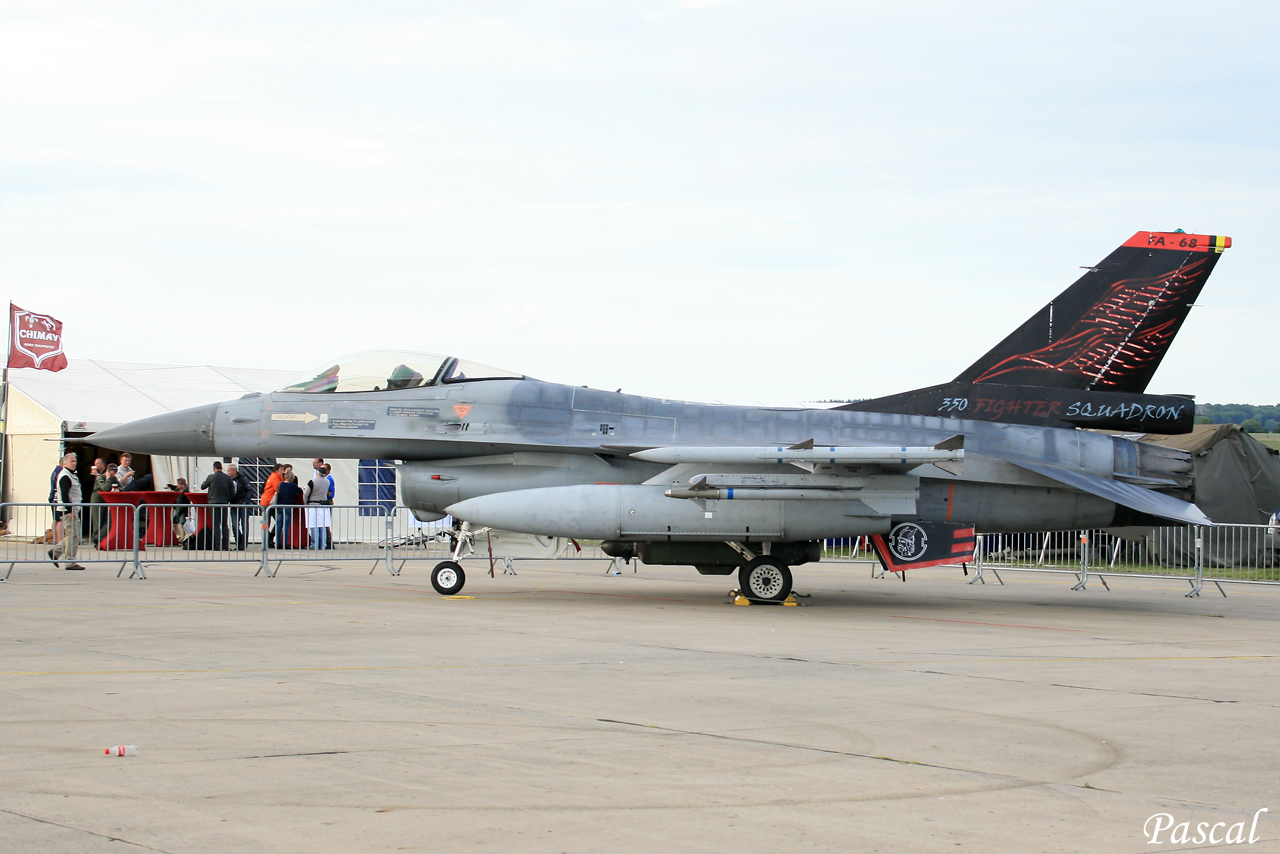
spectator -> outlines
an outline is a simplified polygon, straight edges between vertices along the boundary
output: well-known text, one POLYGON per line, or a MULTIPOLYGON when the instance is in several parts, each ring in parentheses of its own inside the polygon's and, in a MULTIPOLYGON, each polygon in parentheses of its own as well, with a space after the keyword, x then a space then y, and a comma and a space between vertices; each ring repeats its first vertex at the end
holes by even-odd
MULTIPOLYGON (((327 463, 322 465, 321 472, 326 478, 329 484, 327 505, 333 505, 336 493, 335 482, 331 474, 331 466, 327 463)), ((331 510, 330 513, 330 526, 326 528, 326 549, 334 549, 334 541, 331 526, 331 510)))
MULTIPOLYGON (((261 507, 266 508, 274 504, 277 490, 283 479, 285 466, 281 463, 276 463, 263 488, 259 501, 261 507)), ((275 531, 277 527, 274 514, 269 512, 263 521, 263 528, 268 546, 274 545, 275 531)))
POLYGON ((224 550, 228 549, 227 508, 234 493, 234 483, 222 470, 222 462, 214 460, 213 471, 202 483, 201 488, 207 491, 207 502, 210 506, 211 548, 215 550, 224 550))
MULTIPOLYGON (((105 474, 106 469, 104 460, 100 458, 94 460, 89 471, 90 481, 89 504, 98 504, 102 501, 98 498, 99 486, 99 477, 105 474)), ((92 540, 97 526, 97 518, 101 509, 93 506, 88 512, 83 514, 82 523, 82 538, 92 540)))
POLYGON ((54 542, 60 542, 63 536, 63 525, 61 513, 57 508, 58 488, 58 483, 63 470, 62 459, 51 473, 48 501, 53 508, 54 520, 53 532, 54 542))
POLYGON ((227 475, 231 478, 233 485, 233 492, 230 503, 231 524, 237 550, 246 550, 247 546, 248 516, 248 505, 252 495, 252 485, 247 475, 241 474, 236 465, 230 465, 227 470, 227 475))
MULTIPOLYGON (((97 460, 94 467, 97 469, 90 497, 90 503, 94 505, 101 505, 105 504, 101 494, 114 491, 118 488, 118 481, 115 475, 117 468, 114 464, 110 466, 105 466, 101 460, 97 460)), ((100 544, 106 537, 109 531, 110 523, 109 515, 105 506, 100 507, 96 506, 90 509, 90 527, 89 536, 95 545, 100 544)))
POLYGON ((49 558, 57 568, 59 559, 65 558, 71 561, 62 568, 68 570, 84 570, 83 566, 75 562, 76 553, 80 542, 79 512, 82 501, 82 492, 80 482, 75 473, 77 462, 77 455, 73 452, 69 452, 63 458, 59 468, 56 472, 54 509, 55 527, 61 522, 62 539, 48 552, 49 558))
POLYGON ((317 466, 313 478, 306 486, 306 520, 310 536, 310 547, 314 549, 327 549, 331 547, 329 536, 331 523, 331 512, 328 506, 332 503, 332 484, 326 474, 327 467, 322 460, 316 460, 317 466))
POLYGON ((179 478, 173 488, 178 493, 171 519, 173 527, 173 531, 176 541, 180 544, 186 541, 191 535, 185 529, 185 524, 190 516, 192 504, 187 496, 188 484, 184 478, 179 478))
POLYGON ((120 457, 120 461, 117 467, 116 476, 120 486, 120 491, 128 491, 129 486, 134 478, 134 471, 131 466, 132 458, 130 453, 123 453, 120 457))
POLYGON ((295 516, 296 512, 295 507, 304 504, 303 490, 298 484, 297 475, 289 474, 281 483, 276 493, 275 500, 277 519, 277 544, 279 548, 294 548, 291 536, 296 521, 295 516))

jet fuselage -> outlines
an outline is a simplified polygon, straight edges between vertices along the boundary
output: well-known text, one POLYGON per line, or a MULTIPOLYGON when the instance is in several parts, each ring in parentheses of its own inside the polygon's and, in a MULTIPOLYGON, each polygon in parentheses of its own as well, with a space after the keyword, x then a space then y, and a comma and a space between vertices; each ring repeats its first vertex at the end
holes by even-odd
MULTIPOLYGON (((1117 522, 1117 503, 1030 471, 1024 464, 1061 468, 1099 478, 1154 478, 1185 482, 1191 466, 1184 455, 1126 439, 1076 430, 885 413, 714 405, 660 399, 525 379, 490 380, 352 393, 276 391, 160 416, 98 433, 98 443, 127 450, 219 457, 305 457, 393 459, 400 464, 402 497, 423 518, 437 517, 473 499, 511 492, 507 502, 492 500, 475 521, 511 530, 600 538, 722 540, 737 537, 795 540, 882 533, 898 518, 971 522, 990 532, 1107 526, 1117 522), (930 465, 904 467, 819 465, 815 474, 838 475, 877 500, 797 501, 793 500, 715 501, 713 509, 664 495, 702 473, 743 476, 779 471, 779 465, 670 465, 635 460, 630 454, 651 448, 785 445, 812 441, 817 446, 929 446, 963 435, 964 469, 955 474, 930 465), (565 486, 574 491, 544 493, 565 486)), ((805 473, 784 464, 780 469, 802 485, 805 473)))

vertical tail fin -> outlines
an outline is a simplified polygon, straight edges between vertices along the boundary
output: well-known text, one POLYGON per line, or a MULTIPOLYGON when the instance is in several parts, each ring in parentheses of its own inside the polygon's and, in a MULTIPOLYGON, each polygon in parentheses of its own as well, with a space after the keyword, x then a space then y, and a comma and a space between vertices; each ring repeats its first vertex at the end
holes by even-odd
POLYGON ((1051 387, 1089 391, 1144 392, 1221 254, 1232 243, 1229 237, 1180 233, 1138 232, 956 378, 955 382, 1051 387))

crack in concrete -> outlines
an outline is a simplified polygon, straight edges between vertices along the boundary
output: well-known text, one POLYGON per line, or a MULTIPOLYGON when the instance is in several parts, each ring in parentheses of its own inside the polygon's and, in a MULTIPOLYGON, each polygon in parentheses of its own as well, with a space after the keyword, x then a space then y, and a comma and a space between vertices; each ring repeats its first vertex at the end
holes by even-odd
POLYGON ((109 835, 78 827, 73 826, 4 808, 0 808, 0 812, 19 818, 68 830, 96 837, 111 842, 119 842, 149 851, 159 852, 159 854, 175 854, 165 849, 160 849, 119 837, 109 835))

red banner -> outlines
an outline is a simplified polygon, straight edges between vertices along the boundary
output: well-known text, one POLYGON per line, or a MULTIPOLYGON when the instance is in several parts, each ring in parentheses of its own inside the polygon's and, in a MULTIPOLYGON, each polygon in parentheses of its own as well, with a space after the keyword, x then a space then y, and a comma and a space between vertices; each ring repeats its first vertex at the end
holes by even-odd
POLYGON ((48 315, 34 314, 11 304, 11 337, 7 365, 11 368, 31 368, 54 371, 58 371, 67 367, 67 360, 62 347, 62 323, 48 315))

